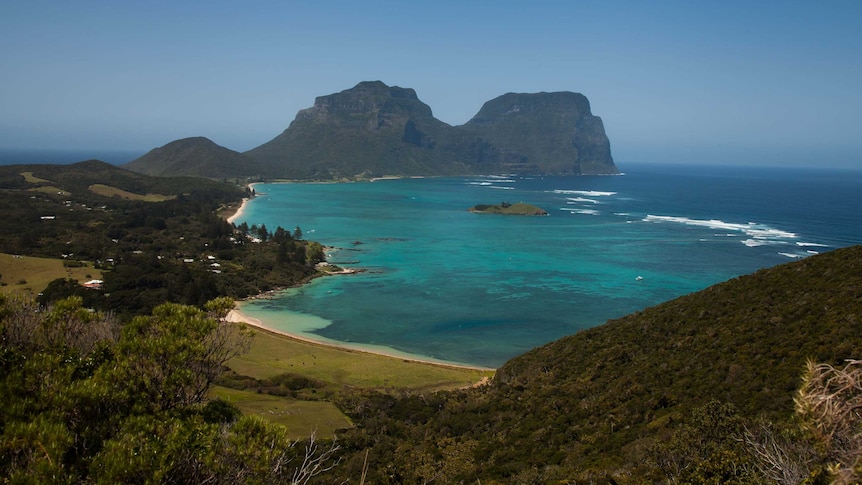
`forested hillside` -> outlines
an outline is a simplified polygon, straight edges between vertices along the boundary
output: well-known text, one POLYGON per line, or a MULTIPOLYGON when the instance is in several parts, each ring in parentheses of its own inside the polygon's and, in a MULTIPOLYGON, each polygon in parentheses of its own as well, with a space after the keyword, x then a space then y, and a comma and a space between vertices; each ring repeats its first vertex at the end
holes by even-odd
MULTIPOLYGON (((364 479, 365 483, 803 483, 856 483, 862 474, 862 421, 857 412, 862 396, 862 326, 862 245, 833 251, 738 278, 550 343, 507 362, 487 386, 448 392, 376 392, 345 388, 329 395, 356 425, 340 434, 337 447, 322 450, 307 442, 312 467, 320 464, 317 484, 364 479)), ((0 196, 14 222, 0 228, 0 252, 96 262, 106 272, 103 289, 88 289, 71 280, 55 280, 39 298, 40 307, 27 298, 0 297, 0 394, 6 407, 0 415, 0 469, 16 481, 281 483, 303 468, 306 452, 291 445, 282 428, 239 416, 235 408, 220 401, 207 402, 204 395, 231 357, 248 345, 243 332, 223 321, 231 299, 314 277, 324 248, 301 238, 301 229, 232 226, 217 215, 219 209, 252 194, 235 187, 201 179, 147 177, 94 161, 68 166, 12 166, 0 168, 0 196)), ((232 374, 232 381, 265 382, 232 374)))
POLYGON ((465 392, 398 399, 376 397, 344 404, 359 426, 345 434, 344 439, 357 454, 344 469, 353 474, 367 448, 375 483, 419 483, 434 478, 443 483, 499 480, 520 483, 595 483, 613 476, 617 483, 639 483, 692 477, 697 465, 719 479, 707 483, 764 483, 763 477, 751 471, 751 458, 738 447, 742 423, 761 418, 793 429, 794 399, 808 360, 835 365, 862 356, 862 245, 835 251, 744 276, 553 342, 510 361, 499 370, 491 386, 465 392), (664 464, 667 451, 668 445, 680 468, 672 473, 664 464), (704 435, 699 445, 684 442, 684 435, 704 435))
POLYGON ((275 288, 299 284, 316 274, 315 263, 324 260, 323 248, 317 243, 301 240, 297 231, 244 225, 238 229, 218 216, 218 210, 225 205, 237 206, 249 192, 231 185, 195 177, 152 177, 124 170, 102 162, 90 161, 66 166, 42 165, 0 167, 0 197, 10 224, 0 225, 0 252, 62 259, 69 265, 81 260, 94 262, 105 274, 102 289, 85 289, 78 282, 57 280, 43 292, 40 301, 44 302, 74 294, 83 297, 86 305, 128 316, 147 313, 159 304, 166 302, 200 305, 218 296, 245 297, 275 288))

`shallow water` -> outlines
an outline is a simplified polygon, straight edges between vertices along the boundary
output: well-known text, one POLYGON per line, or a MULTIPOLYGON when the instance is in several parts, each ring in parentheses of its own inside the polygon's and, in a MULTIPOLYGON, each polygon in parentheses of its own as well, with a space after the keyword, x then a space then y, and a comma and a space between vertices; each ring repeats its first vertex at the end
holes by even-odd
POLYGON ((743 274, 830 249, 861 243, 862 173, 765 169, 636 165, 621 176, 519 178, 490 177, 407 179, 345 184, 257 184, 258 196, 235 222, 264 223, 268 228, 301 226, 306 238, 340 248, 330 254, 330 262, 367 269, 360 275, 323 278, 279 298, 243 303, 242 311, 280 330, 348 343, 377 345, 442 360, 494 367, 527 350, 575 332, 743 274), (466 212, 473 205, 505 201, 532 203, 550 212, 548 217, 504 216, 466 212))

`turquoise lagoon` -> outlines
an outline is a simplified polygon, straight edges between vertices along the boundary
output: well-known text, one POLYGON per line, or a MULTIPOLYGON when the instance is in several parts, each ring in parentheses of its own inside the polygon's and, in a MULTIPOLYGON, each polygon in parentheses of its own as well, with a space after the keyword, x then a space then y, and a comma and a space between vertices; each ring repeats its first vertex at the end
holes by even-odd
POLYGON ((385 180, 342 184, 256 184, 259 196, 250 202, 236 223, 265 224, 269 229, 301 227, 305 237, 335 248, 329 252, 330 262, 366 270, 362 274, 322 278, 273 298, 243 302, 241 311, 273 328, 324 342, 449 362, 496 367, 515 356, 556 339, 740 275, 843 246, 861 243, 862 172, 728 167, 686 167, 638 164, 627 167, 625 176, 531 177, 498 176, 385 180), (466 210, 477 203, 528 202, 549 211, 546 217, 507 216, 471 213, 466 210))

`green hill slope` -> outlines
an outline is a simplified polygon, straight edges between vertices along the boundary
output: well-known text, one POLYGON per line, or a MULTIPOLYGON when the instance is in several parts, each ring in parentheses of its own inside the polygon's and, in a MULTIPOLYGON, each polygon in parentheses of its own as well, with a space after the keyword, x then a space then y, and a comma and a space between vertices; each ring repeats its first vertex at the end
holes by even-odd
POLYGON ((86 305, 126 317, 150 311, 154 306, 167 301, 196 305, 218 296, 241 298, 275 288, 298 284, 317 274, 314 264, 323 259, 323 249, 318 243, 294 239, 285 229, 242 225, 236 228, 218 215, 222 207, 237 204, 250 194, 237 186, 197 177, 153 177, 133 172, 99 161, 88 161, 70 165, 16 165, 0 167, 0 204, 9 223, 0 225, 0 253, 61 259, 75 265, 79 261, 92 261, 104 274, 102 290, 85 289, 72 281, 54 280, 42 293, 46 301, 74 294, 84 297, 86 305))
POLYGON ((263 174, 264 170, 257 162, 237 152, 218 145, 204 137, 194 137, 177 140, 152 150, 141 157, 122 166, 126 169, 152 176, 195 176, 215 179, 254 176, 263 174))
POLYGON ((862 245, 827 253, 741 277, 559 340, 511 360, 499 370, 491 386, 470 392, 419 401, 407 399, 385 404, 386 412, 358 411, 353 420, 372 424, 360 425, 353 438, 366 445, 376 441, 371 455, 400 456, 386 465, 409 475, 406 467, 418 460, 437 460, 439 470, 447 463, 459 470, 451 475, 472 483, 479 479, 508 479, 525 470, 555 470, 546 476, 563 477, 644 474, 648 445, 667 435, 694 410, 714 399, 734 405, 742 417, 760 416, 779 421, 788 419, 793 411, 792 399, 808 359, 835 364, 862 355, 862 245), (457 462, 439 459, 459 449, 457 462))

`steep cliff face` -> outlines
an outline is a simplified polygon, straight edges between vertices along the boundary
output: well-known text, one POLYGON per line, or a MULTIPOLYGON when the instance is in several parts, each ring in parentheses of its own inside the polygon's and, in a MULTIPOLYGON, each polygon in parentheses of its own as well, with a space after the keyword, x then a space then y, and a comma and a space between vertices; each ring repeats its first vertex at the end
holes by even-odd
POLYGON ((385 175, 442 175, 468 172, 467 168, 451 161, 439 160, 437 146, 439 140, 451 127, 433 117, 430 107, 419 100, 414 90, 387 86, 380 81, 361 83, 351 89, 316 99, 313 107, 300 111, 295 119, 283 133, 269 142, 245 153, 250 157, 272 167, 286 176, 298 178, 333 178, 385 175))
POLYGON ((507 94, 487 102, 471 121, 455 128, 433 117, 431 108, 420 100, 414 90, 373 81, 360 83, 348 90, 316 98, 314 105, 299 112, 287 129, 270 141, 241 155, 201 138, 180 140, 155 150, 128 165, 130 169, 153 175, 241 176, 256 175, 279 178, 340 180, 388 175, 459 175, 483 173, 560 174, 573 175, 618 173, 610 154, 610 147, 601 119, 591 114, 589 102, 583 95, 569 92, 522 94, 507 94))
POLYGON ((287 130, 271 141, 245 154, 271 167, 273 171, 297 178, 334 178, 380 175, 451 175, 475 173, 509 172, 537 174, 618 174, 610 154, 610 147, 601 119, 591 114, 588 100, 583 95, 569 92, 526 94, 506 94, 486 103, 477 115, 465 125, 453 127, 434 118, 430 107, 419 100, 414 90, 388 86, 379 81, 360 83, 351 89, 317 98, 313 107, 300 111, 287 130))
POLYGON ((152 150, 143 156, 124 165, 125 169, 153 176, 196 176, 208 178, 216 178, 261 175, 265 169, 257 162, 239 153, 221 146, 204 137, 193 137, 173 141, 163 146, 152 150))
POLYGON ((485 103, 477 115, 461 128, 476 134, 501 150, 514 171, 539 172, 549 174, 618 174, 610 153, 610 145, 600 118, 592 115, 588 99, 581 94, 568 92, 525 94, 508 93, 485 103))

